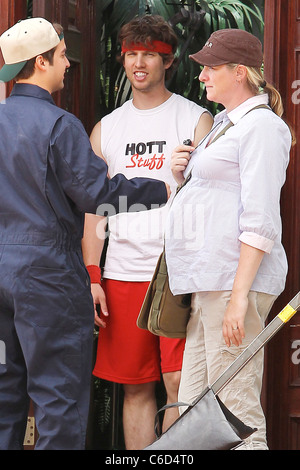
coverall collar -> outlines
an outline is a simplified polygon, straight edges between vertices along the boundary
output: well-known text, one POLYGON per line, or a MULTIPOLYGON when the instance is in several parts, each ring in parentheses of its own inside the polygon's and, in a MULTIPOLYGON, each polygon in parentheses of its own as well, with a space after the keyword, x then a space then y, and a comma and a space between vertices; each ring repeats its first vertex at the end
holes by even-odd
POLYGON ((36 98, 45 100, 51 103, 51 104, 55 104, 55 103, 52 97, 48 91, 36 85, 29 84, 25 83, 16 83, 11 93, 11 96, 27 96, 34 97, 36 98))

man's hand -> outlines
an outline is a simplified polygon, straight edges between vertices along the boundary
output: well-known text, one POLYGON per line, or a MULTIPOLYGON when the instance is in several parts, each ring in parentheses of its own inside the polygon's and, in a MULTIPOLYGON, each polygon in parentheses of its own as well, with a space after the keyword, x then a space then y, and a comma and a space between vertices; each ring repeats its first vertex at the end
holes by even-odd
POLYGON ((106 317, 109 315, 106 302, 106 297, 103 289, 100 284, 95 283, 91 283, 91 290, 94 302, 95 321, 95 325, 100 326, 98 327, 105 328, 106 326, 106 322, 99 317, 97 310, 97 305, 100 305, 100 312, 106 317))

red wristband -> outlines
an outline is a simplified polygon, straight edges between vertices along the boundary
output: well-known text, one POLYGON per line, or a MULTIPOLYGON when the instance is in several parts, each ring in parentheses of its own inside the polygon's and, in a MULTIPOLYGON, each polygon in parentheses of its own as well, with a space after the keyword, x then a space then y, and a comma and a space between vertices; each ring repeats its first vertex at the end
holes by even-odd
POLYGON ((88 272, 90 277, 91 283, 96 283, 101 285, 101 270, 99 266, 93 265, 87 265, 86 268, 88 272))

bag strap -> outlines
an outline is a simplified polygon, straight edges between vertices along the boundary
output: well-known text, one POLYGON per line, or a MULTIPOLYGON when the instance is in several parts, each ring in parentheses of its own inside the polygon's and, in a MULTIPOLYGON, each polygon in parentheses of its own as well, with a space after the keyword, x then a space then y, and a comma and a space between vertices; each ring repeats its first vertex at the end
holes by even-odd
POLYGON ((174 403, 165 405, 158 410, 155 417, 155 422, 154 429, 156 437, 159 438, 161 434, 160 425, 159 419, 160 413, 168 409, 176 407, 185 406, 192 406, 188 403, 182 402, 176 402, 174 403))
MULTIPOLYGON (((213 143, 226 133, 228 129, 235 125, 230 121, 212 140, 209 144, 210 145, 213 143)), ((177 187, 175 195, 176 196, 181 189, 186 185, 191 178, 192 176, 192 168, 190 171, 183 182, 177 187)), ((243 117, 245 116, 254 110, 261 109, 267 109, 271 111, 273 110, 267 105, 263 104, 256 106, 248 111, 243 117)), ((201 141, 195 148, 195 150, 200 146, 211 133, 215 130, 217 126, 214 126, 205 136, 201 141)))
POLYGON ((156 279, 156 290, 152 303, 153 310, 154 312, 158 312, 164 290, 164 286, 167 281, 167 268, 165 258, 165 248, 163 248, 163 251, 160 257, 159 267, 157 272, 156 279))
POLYGON ((234 125, 231 121, 224 127, 226 128, 222 129, 214 138, 213 136, 213 139, 207 144, 210 145, 213 143, 226 133, 228 129, 234 125))

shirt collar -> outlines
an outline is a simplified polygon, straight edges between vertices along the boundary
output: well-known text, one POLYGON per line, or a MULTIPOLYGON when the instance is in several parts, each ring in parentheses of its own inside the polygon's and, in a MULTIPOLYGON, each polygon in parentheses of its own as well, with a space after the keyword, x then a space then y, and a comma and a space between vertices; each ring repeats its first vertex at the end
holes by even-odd
POLYGON ((263 104, 268 104, 269 101, 268 94, 261 94, 250 98, 228 113, 228 118, 235 124, 247 113, 252 109, 257 106, 263 104))
POLYGON ((268 104, 269 101, 268 94, 260 94, 250 98, 245 101, 228 113, 227 113, 226 109, 222 111, 218 114, 215 119, 215 123, 222 121, 230 120, 234 125, 246 114, 252 109, 257 106, 263 104, 268 104))
POLYGON ((13 88, 12 93, 11 91, 11 96, 25 96, 32 97, 44 100, 50 102, 51 104, 55 104, 53 99, 49 92, 46 90, 38 86, 30 84, 24 83, 16 83, 13 88))

